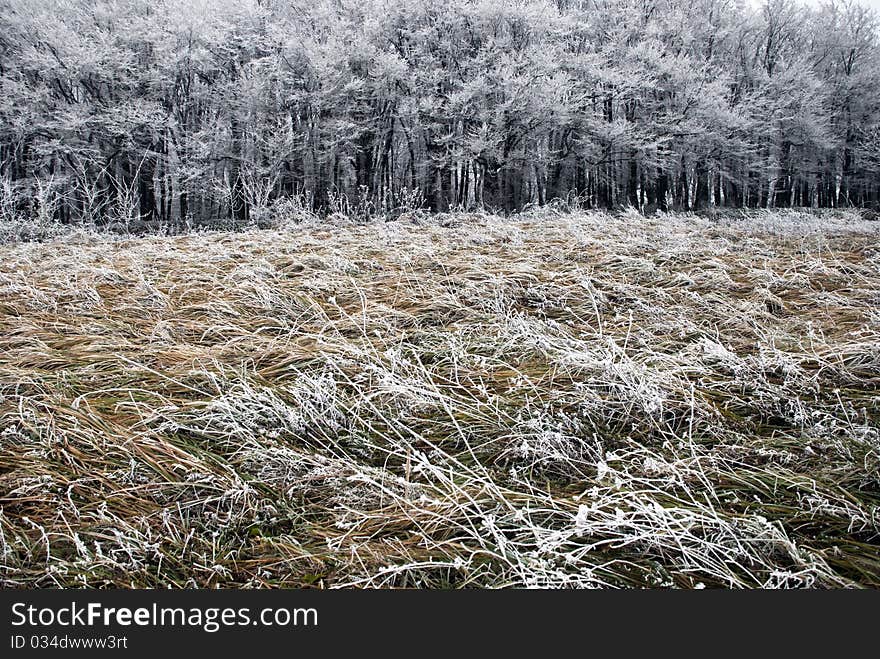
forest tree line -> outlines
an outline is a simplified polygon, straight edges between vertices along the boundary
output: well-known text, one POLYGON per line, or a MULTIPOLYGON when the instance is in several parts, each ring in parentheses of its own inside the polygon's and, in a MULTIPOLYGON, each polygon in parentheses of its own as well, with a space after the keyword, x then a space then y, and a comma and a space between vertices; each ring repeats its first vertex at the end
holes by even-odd
POLYGON ((757 6, 738 0, 83 0, 0 0, 0 203, 4 213, 33 213, 64 222, 157 222, 172 225, 209 223, 219 219, 245 223, 292 209, 390 212, 400 207, 517 209, 567 198, 587 207, 693 210, 713 207, 876 206, 880 198, 880 57, 877 15, 850 0, 832 0, 815 10, 791 0, 768 0, 757 6))

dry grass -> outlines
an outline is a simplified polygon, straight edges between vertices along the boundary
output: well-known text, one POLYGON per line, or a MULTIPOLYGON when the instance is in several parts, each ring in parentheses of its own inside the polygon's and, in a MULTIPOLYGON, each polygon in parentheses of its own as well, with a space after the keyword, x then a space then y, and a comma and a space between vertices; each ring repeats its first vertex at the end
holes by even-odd
POLYGON ((839 215, 766 214, 730 224, 683 216, 656 219, 544 213, 511 220, 466 215, 329 230, 309 229, 125 240, 90 237, 0 247, 0 580, 3 586, 238 587, 502 587, 507 586, 880 587, 880 436, 877 425, 880 375, 880 250, 875 225, 839 215))

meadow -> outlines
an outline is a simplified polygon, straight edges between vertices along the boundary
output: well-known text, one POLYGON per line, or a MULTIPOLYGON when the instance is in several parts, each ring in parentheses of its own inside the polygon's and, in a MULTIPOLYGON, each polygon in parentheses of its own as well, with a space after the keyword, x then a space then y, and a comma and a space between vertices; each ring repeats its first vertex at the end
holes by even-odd
POLYGON ((880 225, 850 212, 762 211, 718 217, 542 211, 504 218, 484 214, 406 215, 392 222, 309 224, 265 230, 140 237, 71 233, 43 242, 0 245, 0 584, 4 587, 343 587, 488 588, 511 587, 831 588, 880 586, 880 225))

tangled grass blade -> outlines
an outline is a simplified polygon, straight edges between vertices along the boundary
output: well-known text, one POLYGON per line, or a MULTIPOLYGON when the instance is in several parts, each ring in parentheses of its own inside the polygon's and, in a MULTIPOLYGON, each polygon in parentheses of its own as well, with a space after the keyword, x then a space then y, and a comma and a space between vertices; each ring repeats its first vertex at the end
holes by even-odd
POLYGON ((765 213, 729 222, 674 215, 643 218, 534 211, 513 219, 468 215, 340 228, 333 233, 310 229, 127 239, 77 235, 49 243, 0 246, 0 580, 3 586, 240 587, 880 587, 880 311, 880 252, 876 225, 845 214, 765 213))

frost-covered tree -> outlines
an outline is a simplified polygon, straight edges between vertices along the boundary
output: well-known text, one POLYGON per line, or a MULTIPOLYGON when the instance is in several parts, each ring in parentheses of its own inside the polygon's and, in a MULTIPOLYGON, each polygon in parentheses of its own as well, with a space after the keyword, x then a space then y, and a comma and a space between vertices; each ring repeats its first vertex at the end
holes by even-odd
POLYGON ((852 0, 832 0, 815 11, 790 0, 767 0, 756 8, 740 0, 458 0, 441 3, 424 0, 42 0, 0 0, 0 173, 23 213, 39 204, 64 222, 126 223, 257 222, 279 202, 292 197, 314 208, 389 212, 421 200, 433 209, 484 206, 508 211, 572 196, 589 206, 696 209, 714 206, 877 205, 880 168, 880 57, 877 16, 852 0))

